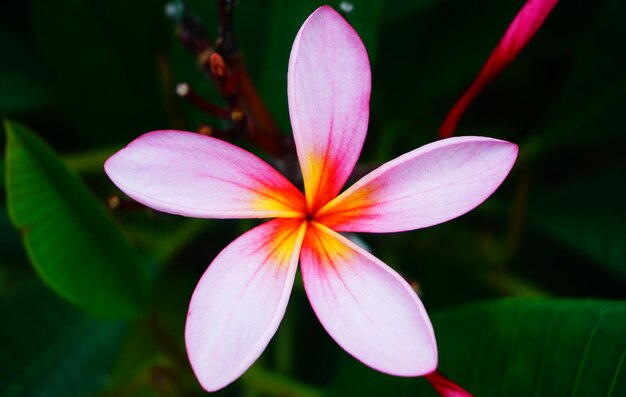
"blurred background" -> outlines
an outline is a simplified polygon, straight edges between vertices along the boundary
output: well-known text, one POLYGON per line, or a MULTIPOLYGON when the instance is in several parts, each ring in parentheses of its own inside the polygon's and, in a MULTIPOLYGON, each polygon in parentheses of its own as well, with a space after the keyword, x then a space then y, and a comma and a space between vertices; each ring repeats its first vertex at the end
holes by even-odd
MULTIPOLYGON (((4 116, 0 229, 0 396, 203 396, 186 359, 183 336, 187 306, 195 284, 215 255, 231 240, 258 222, 189 219, 153 212, 126 199, 105 176, 102 166, 107 157, 147 130, 174 128, 195 131, 204 126, 227 132, 231 124, 203 112, 176 95, 176 85, 184 81, 213 104, 226 105, 214 83, 200 69, 197 55, 185 49, 180 3, 151 0, 28 0, 3 2, 0 14, 0 115, 4 116)), ((625 138, 626 80, 623 44, 626 38, 626 3, 619 0, 561 1, 531 42, 507 70, 476 99, 462 119, 456 135, 481 135, 509 140, 520 145, 520 156, 510 176, 489 200, 467 215, 442 225, 406 233, 360 236, 375 255, 397 270, 417 288, 434 324, 440 352, 440 371, 477 396, 626 396, 626 249, 625 138)), ((376 165, 435 139, 445 115, 475 77, 524 0, 353 0, 347 18, 364 40, 372 63, 373 79, 370 127, 360 163, 376 165)), ((436 396, 424 379, 395 378, 372 371, 342 351, 323 330, 309 306, 301 282, 297 280, 283 323, 262 357, 241 379, 217 394, 227 396, 436 396)), ((240 0, 234 11, 234 32, 251 78, 285 138, 290 136, 285 79, 289 53, 299 26, 321 1, 240 0)), ((189 10, 201 21, 211 42, 218 37, 218 1, 188 0, 189 10)), ((234 141, 271 161, 271 156, 243 138, 234 141)))

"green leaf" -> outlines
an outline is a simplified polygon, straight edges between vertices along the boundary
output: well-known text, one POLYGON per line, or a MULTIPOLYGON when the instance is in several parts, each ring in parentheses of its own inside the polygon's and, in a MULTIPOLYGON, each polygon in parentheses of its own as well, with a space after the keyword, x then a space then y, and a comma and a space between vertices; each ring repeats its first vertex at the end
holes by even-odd
POLYGON ((499 301, 463 306, 436 314, 432 317, 440 351, 440 368, 442 372, 477 396, 572 396, 618 397, 626 395, 626 321, 626 303, 585 300, 506 299, 499 301))
POLYGON ((147 302, 147 277, 146 270, 102 205, 54 151, 31 131, 14 122, 5 122, 7 134, 7 175, 6 180, 9 214, 14 225, 22 231, 23 241, 31 261, 41 278, 60 295, 79 306, 98 314, 110 316, 125 316, 137 314, 147 302))
MULTIPOLYGON (((491 396, 612 397, 626 396, 626 303, 584 300, 514 298, 461 306, 431 314, 439 349, 439 371, 476 396, 487 397, 491 396)), ((437 395, 423 378, 398 378, 379 373, 350 359, 330 391, 329 396, 355 395, 367 397, 383 395, 428 397, 437 395)))
POLYGON ((626 198, 626 190, 621 182, 624 166, 614 165, 610 169, 585 177, 580 177, 572 181, 541 190, 537 190, 531 194, 529 201, 529 223, 533 226, 567 245, 572 249, 605 266, 626 279, 626 198))
POLYGON ((0 299, 0 311, 3 316, 3 324, 0 328, 0 397, 36 396, 43 397, 84 396, 101 389, 107 383, 126 325, 118 320, 102 320, 87 316, 59 299, 43 288, 30 288, 0 299))

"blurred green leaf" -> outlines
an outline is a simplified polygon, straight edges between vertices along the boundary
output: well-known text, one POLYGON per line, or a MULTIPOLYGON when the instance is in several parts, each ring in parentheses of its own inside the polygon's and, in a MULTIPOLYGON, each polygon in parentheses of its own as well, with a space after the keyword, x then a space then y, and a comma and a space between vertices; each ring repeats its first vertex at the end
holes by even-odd
POLYGON ((542 230, 577 251, 581 252, 626 279, 626 189, 623 183, 623 168, 615 166, 608 170, 545 189, 531 192, 528 211, 530 224, 542 230))
POLYGON ((75 304, 98 314, 124 316, 138 313, 147 302, 147 272, 102 205, 51 148, 25 127, 13 122, 5 122, 7 134, 7 191, 9 214, 15 226, 22 231, 24 243, 32 263, 43 280, 58 293, 75 304))
MULTIPOLYGON (((483 397, 496 396, 574 396, 615 397, 626 395, 626 367, 622 364, 626 358, 626 303, 595 301, 517 298, 460 306, 453 309, 433 313, 431 317, 436 332, 440 356, 439 371, 475 395, 483 397)), ((352 360, 352 364, 348 363, 329 394, 333 396, 354 395, 367 397, 384 395, 403 396, 437 396, 425 380, 412 378, 396 378, 376 372, 352 360)))
POLYGON ((39 287, 35 288, 30 287, 10 296, 0 297, 0 311, 3 317, 3 324, 0 328, 0 397, 25 397, 29 396, 48 397, 83 396, 98 390, 108 383, 111 371, 126 325, 121 321, 95 319, 84 314, 59 299, 43 288, 39 287))

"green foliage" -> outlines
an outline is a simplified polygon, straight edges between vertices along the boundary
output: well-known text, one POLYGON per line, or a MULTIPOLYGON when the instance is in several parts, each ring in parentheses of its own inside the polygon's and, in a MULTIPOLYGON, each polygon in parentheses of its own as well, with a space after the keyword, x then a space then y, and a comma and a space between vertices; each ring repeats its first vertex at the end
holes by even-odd
POLYGON ((30 286, 8 296, 0 297, 0 312, 3 316, 3 323, 0 332, 0 397, 25 397, 29 396, 48 397, 83 396, 102 389, 109 382, 111 369, 115 360, 126 324, 120 321, 96 319, 85 314, 64 302, 41 286, 30 286))
MULTIPOLYGON (((432 318, 438 342, 440 357, 439 370, 476 396, 596 396, 616 397, 626 394, 626 366, 622 365, 626 357, 626 303, 586 300, 532 299, 504 299, 497 301, 473 304, 433 313, 432 318)), ((357 395, 366 397, 387 394, 397 396, 436 396, 424 379, 401 379, 381 374, 358 364, 349 364, 331 390, 330 396, 357 395)))
POLYGON ((126 316, 136 314, 145 306, 147 298, 147 272, 101 204, 80 180, 48 146, 32 132, 19 124, 6 121, 5 126, 8 138, 7 149, 7 199, 11 218, 15 226, 22 231, 23 239, 31 261, 43 280, 53 289, 72 302, 97 314, 113 316, 126 316))
POLYGON ((440 350, 440 370, 478 396, 597 396, 616 397, 626 394, 626 366, 622 365, 626 355, 626 304, 621 302, 582 300, 510 299, 489 303, 483 303, 455 308, 432 316, 440 350))
MULTIPOLYGON (((164 15, 165 0, 28 0, 4 4, 0 16, 0 116, 20 120, 37 131, 37 136, 17 122, 6 122, 6 157, 1 156, 0 243, 0 396, 203 396, 187 362, 183 334, 187 307, 193 288, 211 260, 235 237, 258 222, 194 220, 123 205, 112 214, 102 206, 106 196, 121 194, 102 172, 105 159, 145 131, 172 128, 195 131, 202 122, 222 130, 229 125, 175 97, 176 83, 186 82, 211 103, 226 105, 214 84, 198 66, 198 59, 181 45, 173 22, 164 15), (124 322, 96 319, 92 315, 127 318, 124 322)), ((479 396, 623 396, 625 391, 626 213, 623 113, 626 103, 626 64, 621 49, 626 41, 625 1, 603 0, 594 2, 560 2, 526 49, 472 104, 460 122, 458 135, 488 135, 520 144, 520 156, 510 176, 488 201, 467 215, 446 224, 409 233, 362 236, 376 255, 418 286, 437 332, 441 372, 479 396), (522 295, 540 296, 535 300, 499 298, 522 295), (547 295, 577 298, 565 300, 547 295)), ((363 39, 371 60, 373 80, 370 125, 361 164, 370 168, 432 140, 447 112, 476 74, 525 0, 413 0, 409 1, 349 0, 354 9, 345 16, 363 39)), ((390 377, 366 368, 337 347, 316 320, 298 277, 285 323, 258 362, 238 382, 217 395, 282 396, 435 396, 426 380, 390 377)), ((286 72, 293 39, 305 18, 323 1, 245 0, 235 6, 234 30, 251 77, 283 134, 290 134, 286 72)), ((217 38, 219 15, 215 1, 188 0, 212 42, 217 38)), ((338 10, 342 0, 329 3, 338 10)))

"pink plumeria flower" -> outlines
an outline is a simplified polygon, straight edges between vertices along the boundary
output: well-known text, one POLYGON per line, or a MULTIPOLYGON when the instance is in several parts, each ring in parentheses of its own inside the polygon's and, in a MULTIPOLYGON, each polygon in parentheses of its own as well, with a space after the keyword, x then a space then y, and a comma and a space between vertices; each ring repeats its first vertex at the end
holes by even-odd
POLYGON ((491 54, 479 74, 471 85, 450 111, 440 129, 439 136, 445 138, 452 136, 461 116, 480 92, 502 72, 517 56, 532 38, 556 5, 559 0, 528 0, 509 26, 501 40, 491 54))
POLYGON ((286 308, 299 260, 306 292, 320 322, 341 347, 368 366, 386 373, 401 376, 417 376, 431 373, 437 366, 437 349, 433 330, 424 307, 410 285, 392 269, 339 232, 398 232, 430 226, 458 217, 480 204, 502 183, 516 159, 517 145, 485 137, 459 137, 438 141, 415 150, 385 164, 339 194, 356 164, 365 138, 368 121, 371 80, 368 57, 360 38, 345 20, 328 5, 317 9, 300 28, 291 52, 288 75, 290 116, 304 183, 304 196, 293 184, 257 156, 226 142, 194 133, 178 131, 156 131, 141 136, 105 162, 106 172, 116 185, 132 198, 157 210, 185 216, 209 218, 275 218, 238 237, 216 257, 198 283, 191 299, 185 333, 188 355, 199 382, 208 392, 220 389, 239 377, 260 355, 276 331, 286 308))

